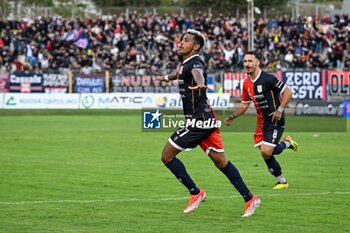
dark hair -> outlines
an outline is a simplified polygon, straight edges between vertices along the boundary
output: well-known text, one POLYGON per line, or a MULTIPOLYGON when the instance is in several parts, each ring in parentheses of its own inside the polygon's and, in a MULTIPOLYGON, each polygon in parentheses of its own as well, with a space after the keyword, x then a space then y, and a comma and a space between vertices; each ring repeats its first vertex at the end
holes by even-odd
POLYGON ((246 52, 245 55, 254 55, 256 59, 260 61, 261 62, 262 61, 262 57, 259 52, 256 51, 256 50, 253 50, 246 52))
POLYGON ((193 35, 194 37, 194 41, 195 43, 200 45, 199 51, 202 47, 203 47, 205 42, 204 35, 199 31, 192 29, 188 29, 184 35, 182 35, 181 39, 182 41, 183 36, 187 33, 193 35))

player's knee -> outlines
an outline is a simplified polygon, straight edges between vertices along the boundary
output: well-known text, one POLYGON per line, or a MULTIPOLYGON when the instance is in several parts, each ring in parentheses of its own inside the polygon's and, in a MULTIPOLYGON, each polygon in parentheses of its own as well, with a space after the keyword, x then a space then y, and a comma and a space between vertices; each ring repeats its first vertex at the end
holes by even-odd
POLYGON ((161 161, 165 164, 169 162, 164 149, 163 150, 161 156, 161 161))
POLYGON ((217 168, 222 169, 226 166, 228 161, 225 155, 223 154, 225 153, 216 153, 218 152, 212 153, 213 152, 209 153, 209 156, 217 168))
POLYGON ((272 155, 273 154, 267 154, 262 151, 261 150, 262 153, 261 154, 264 160, 265 159, 269 159, 272 155))
POLYGON ((169 163, 171 161, 169 157, 170 156, 167 156, 166 152, 165 154, 163 150, 161 157, 161 161, 165 164, 169 163))
POLYGON ((273 148, 267 147, 262 146, 261 148, 260 146, 260 150, 262 154, 262 157, 265 159, 267 159, 272 156, 273 150, 273 148))
POLYGON ((227 164, 222 161, 214 160, 212 160, 215 166, 219 169, 223 169, 226 165, 227 164))
POLYGON ((164 148, 162 152, 161 159, 161 161, 165 164, 167 164, 173 160, 175 156, 172 156, 170 152, 165 149, 167 148, 164 148))
POLYGON ((162 155, 161 157, 161 161, 164 162, 162 163, 166 165, 167 164, 172 161, 169 159, 169 158, 162 155))
POLYGON ((226 168, 224 167, 227 165, 227 161, 226 160, 224 161, 225 160, 222 160, 218 161, 214 161, 215 166, 220 169, 226 168))

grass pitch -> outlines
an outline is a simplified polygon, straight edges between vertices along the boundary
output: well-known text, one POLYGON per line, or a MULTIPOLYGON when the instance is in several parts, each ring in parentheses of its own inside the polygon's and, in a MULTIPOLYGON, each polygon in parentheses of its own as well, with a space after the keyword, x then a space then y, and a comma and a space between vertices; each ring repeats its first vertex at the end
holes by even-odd
POLYGON ((290 190, 272 190, 275 180, 267 171, 266 167, 257 150, 253 148, 252 132, 246 133, 222 132, 227 156, 238 168, 251 191, 261 197, 262 204, 251 218, 241 218, 243 211, 243 200, 225 177, 199 148, 178 155, 199 187, 203 187, 208 195, 207 201, 201 204, 196 212, 186 215, 181 212, 187 203, 188 195, 186 190, 160 162, 161 151, 171 132, 151 133, 141 131, 140 113, 131 111, 8 111, 0 110, 0 232, 70 232, 153 232, 326 232, 350 232, 350 171, 350 133, 310 133, 294 132, 290 134, 301 144, 298 154, 288 150, 277 157, 290 184, 290 190))

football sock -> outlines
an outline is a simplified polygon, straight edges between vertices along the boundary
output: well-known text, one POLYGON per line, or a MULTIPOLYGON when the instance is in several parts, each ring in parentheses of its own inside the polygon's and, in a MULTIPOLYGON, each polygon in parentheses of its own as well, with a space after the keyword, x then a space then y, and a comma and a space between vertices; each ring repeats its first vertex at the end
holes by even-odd
POLYGON ((234 186, 240 194, 241 194, 245 201, 246 202, 252 199, 252 195, 244 182, 239 172, 235 166, 229 161, 228 160, 228 164, 222 169, 221 170, 234 186))
POLYGON ((282 174, 281 169, 281 168, 278 162, 273 155, 269 158, 264 160, 267 166, 270 173, 276 177, 280 176, 282 174))
MULTIPOLYGON (((275 154, 277 155, 281 153, 284 149, 288 148, 288 146, 287 146, 285 141, 281 141, 283 142, 278 143, 274 149, 273 153, 271 154, 275 155, 275 154)), ((290 144, 289 145, 290 147, 290 144)))
POLYGON ((175 158, 172 161, 165 165, 175 176, 189 191, 191 195, 195 195, 199 193, 200 191, 198 187, 195 184, 186 170, 186 169, 184 165, 179 159, 175 158))
POLYGON ((289 148, 291 145, 289 141, 282 141, 286 144, 286 148, 289 148))
POLYGON ((279 183, 283 183, 283 184, 287 183, 286 179, 282 173, 281 175, 276 177, 277 178, 279 183))

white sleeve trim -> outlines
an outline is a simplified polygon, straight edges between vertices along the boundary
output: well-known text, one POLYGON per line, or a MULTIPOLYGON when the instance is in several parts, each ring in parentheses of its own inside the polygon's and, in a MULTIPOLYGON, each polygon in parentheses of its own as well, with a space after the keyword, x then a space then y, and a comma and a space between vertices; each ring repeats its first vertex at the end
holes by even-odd
POLYGON ((285 89, 287 86, 286 84, 285 84, 280 93, 283 93, 285 89))

